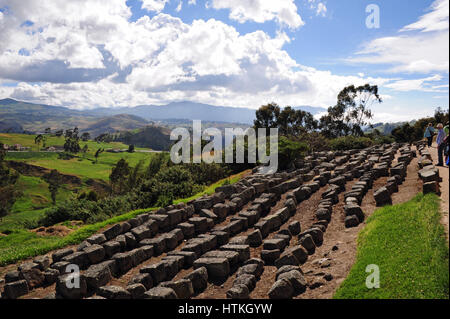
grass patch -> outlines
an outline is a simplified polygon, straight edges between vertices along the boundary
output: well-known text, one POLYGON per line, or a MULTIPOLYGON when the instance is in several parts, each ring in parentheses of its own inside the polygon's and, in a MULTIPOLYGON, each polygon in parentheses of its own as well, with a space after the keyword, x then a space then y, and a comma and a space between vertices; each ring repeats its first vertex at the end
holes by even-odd
MULTIPOLYGON (((22 194, 13 205, 11 213, 4 217, 0 223, 0 232, 7 230, 27 228, 27 226, 35 224, 39 218, 43 216, 46 208, 52 206, 52 203, 50 193, 48 189, 48 183, 41 178, 21 175, 20 176, 15 186, 22 194)), ((59 190, 56 198, 57 202, 69 198, 71 191, 64 184, 59 190)))
MULTIPOLYGON (((108 181, 113 166, 121 159, 125 159, 131 167, 137 165, 139 161, 143 161, 145 166, 149 164, 150 160, 154 153, 142 153, 138 152, 130 153, 126 152, 122 153, 111 153, 105 152, 100 155, 96 164, 93 163, 95 159, 94 155, 92 152, 88 152, 84 157, 82 153, 78 153, 76 158, 68 160, 59 159, 57 153, 53 152, 8 152, 5 159, 7 160, 20 161, 33 165, 43 167, 49 169, 57 169, 60 173, 78 176, 82 178, 90 178, 108 181)), ((93 152, 94 152, 98 149, 96 147, 93 152)))
POLYGON ((440 223, 441 216, 439 204, 441 199, 434 194, 419 194, 408 202, 392 206, 387 206, 377 210, 368 218, 366 227, 360 232, 358 239, 357 259, 348 276, 337 291, 334 298, 339 299, 449 299, 449 252, 446 241, 443 227, 440 223), (380 288, 374 289, 368 289, 365 284, 368 275, 365 271, 368 264, 375 264, 379 266, 380 274, 380 288))
POLYGON ((75 245, 80 243, 87 238, 101 229, 109 225, 128 220, 140 214, 158 208, 153 208, 151 209, 143 209, 132 211, 122 215, 114 217, 104 221, 97 223, 80 227, 75 231, 64 237, 55 237, 39 236, 32 232, 24 230, 15 230, 6 237, 0 237, 0 266, 4 266, 11 263, 34 256, 41 255, 53 250, 62 248, 69 245, 75 245))

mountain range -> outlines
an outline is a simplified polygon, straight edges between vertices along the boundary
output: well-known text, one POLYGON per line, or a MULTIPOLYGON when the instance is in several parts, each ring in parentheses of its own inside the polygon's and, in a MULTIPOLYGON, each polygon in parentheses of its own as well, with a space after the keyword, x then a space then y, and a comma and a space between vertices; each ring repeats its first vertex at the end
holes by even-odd
MULTIPOLYGON (((187 120, 200 120, 208 122, 231 123, 238 123, 251 126, 255 117, 255 109, 211 105, 186 101, 170 103, 166 105, 142 105, 133 107, 99 108, 88 110, 76 110, 65 107, 31 103, 19 101, 12 99, 2 99, 0 103, 0 131, 7 131, 18 132, 22 129, 31 132, 42 132, 49 126, 52 130, 72 128, 76 126, 83 132, 88 132, 94 135, 141 128, 153 122, 163 123, 167 121, 173 122, 174 119, 187 120)), ((310 112, 314 115, 327 110, 323 108, 308 106, 300 106, 295 108, 310 112)))

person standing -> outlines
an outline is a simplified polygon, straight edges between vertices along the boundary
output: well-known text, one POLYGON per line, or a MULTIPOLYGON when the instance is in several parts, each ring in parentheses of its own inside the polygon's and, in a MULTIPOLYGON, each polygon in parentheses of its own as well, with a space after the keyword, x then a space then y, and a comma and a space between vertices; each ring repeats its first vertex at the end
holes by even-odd
POLYGON ((449 122, 447 122, 445 128, 444 126, 444 131, 446 136, 444 139, 444 163, 448 166, 450 166, 449 163, 449 122))
POLYGON ((432 125, 432 123, 429 123, 425 131, 424 136, 427 140, 428 144, 427 142, 428 147, 431 147, 434 133, 435 133, 435 131, 432 125))
POLYGON ((440 123, 437 125, 438 133, 436 141, 436 142, 438 146, 438 162, 437 166, 444 166, 443 159, 443 153, 448 139, 446 138, 446 134, 443 128, 443 124, 441 123, 440 123))

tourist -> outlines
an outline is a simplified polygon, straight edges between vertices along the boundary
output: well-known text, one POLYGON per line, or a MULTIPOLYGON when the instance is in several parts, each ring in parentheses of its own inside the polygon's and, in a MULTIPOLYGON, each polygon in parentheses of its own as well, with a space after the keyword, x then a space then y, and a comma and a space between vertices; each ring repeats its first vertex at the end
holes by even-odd
POLYGON ((449 163, 449 139, 448 141, 449 135, 449 122, 447 122, 445 128, 444 126, 444 131, 446 136, 444 140, 444 153, 445 161, 444 161, 447 166, 450 166, 449 163))
POLYGON ((436 142, 438 146, 438 162, 437 166, 444 166, 443 159, 443 154, 445 147, 448 142, 448 139, 443 128, 443 124, 441 123, 440 123, 437 125, 438 133, 436 141, 436 142))
POLYGON ((431 147, 433 138, 435 131, 432 125, 432 123, 429 123, 425 131, 424 136, 428 141, 428 147, 431 147))

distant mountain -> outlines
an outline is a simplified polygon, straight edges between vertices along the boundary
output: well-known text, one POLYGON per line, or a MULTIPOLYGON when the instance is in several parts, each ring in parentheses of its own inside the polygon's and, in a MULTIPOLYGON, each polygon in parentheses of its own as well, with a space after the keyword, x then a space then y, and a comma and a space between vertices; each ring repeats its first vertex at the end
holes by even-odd
MULTIPOLYGON (((88 131, 96 134, 100 132, 107 133, 123 129, 130 130, 142 127, 146 125, 145 121, 157 121, 161 122, 178 119, 190 121, 195 120, 201 120, 205 122, 236 123, 244 125, 252 125, 255 118, 255 109, 224 106, 216 106, 186 101, 170 103, 166 105, 142 105, 133 107, 101 108, 90 110, 75 110, 64 107, 29 103, 8 99, 0 100, 0 121, 17 123, 25 130, 33 132, 42 132, 49 126, 52 130, 72 128, 76 126, 82 131, 88 131)), ((306 106, 298 106, 293 108, 310 112, 314 115, 326 111, 325 108, 306 106)))
POLYGON ((140 129, 132 131, 126 131, 115 134, 113 134, 115 141, 121 142, 128 145, 132 144, 138 147, 143 147, 150 148, 154 150, 169 150, 170 145, 174 142, 170 140, 170 129, 162 127, 150 125, 140 129))
MULTIPOLYGON (((175 102, 160 106, 154 105, 143 105, 134 107, 104 108, 97 109, 90 111, 94 114, 101 115, 110 115, 122 113, 136 115, 148 120, 162 120, 175 119, 198 120, 213 122, 224 122, 233 123, 252 124, 255 117, 255 109, 224 106, 213 106, 213 105, 184 101, 182 102, 175 102)), ((294 108, 310 112, 314 115, 327 110, 325 108, 306 106, 299 106, 294 108)))
POLYGON ((119 131, 124 131, 133 130, 144 127, 150 124, 147 120, 137 116, 128 114, 120 114, 116 115, 103 118, 85 128, 81 129, 81 132, 88 132, 94 137, 104 133, 113 133, 119 131))
MULTIPOLYGON (((368 127, 363 130, 368 133, 369 133, 376 129, 377 130, 382 134, 385 135, 390 135, 394 129, 407 123, 409 123, 407 122, 401 122, 387 123, 379 122, 381 123, 376 123, 372 125, 373 128, 368 127)), ((414 121, 409 122, 410 124, 412 122, 414 121)))
POLYGON ((72 128, 76 126, 80 128, 86 127, 98 120, 97 116, 91 115, 85 112, 74 110, 64 107, 36 104, 18 101, 11 99, 0 100, 0 121, 10 123, 17 123, 22 126, 25 130, 32 132, 41 132, 49 127, 53 129, 63 129, 72 128))
POLYGON ((23 133, 24 131, 23 127, 18 123, 15 121, 0 121, 0 132, 9 133, 23 133))

